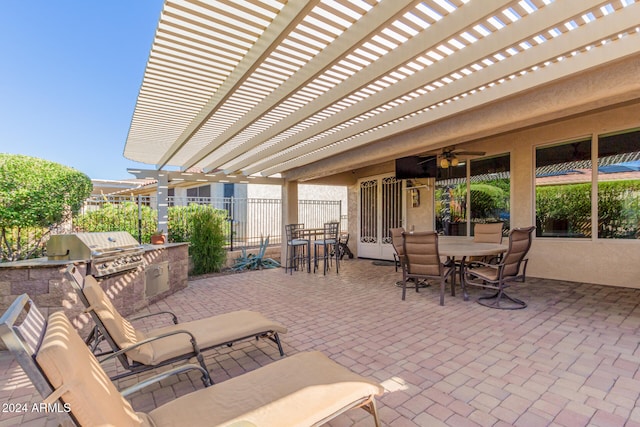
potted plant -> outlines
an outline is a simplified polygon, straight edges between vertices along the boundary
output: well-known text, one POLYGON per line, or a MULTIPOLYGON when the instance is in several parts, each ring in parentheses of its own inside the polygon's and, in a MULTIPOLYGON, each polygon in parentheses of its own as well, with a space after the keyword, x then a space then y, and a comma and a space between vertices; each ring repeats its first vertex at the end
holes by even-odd
POLYGON ((155 245, 158 245, 166 243, 166 236, 164 235, 162 230, 156 230, 151 236, 151 243, 155 245))

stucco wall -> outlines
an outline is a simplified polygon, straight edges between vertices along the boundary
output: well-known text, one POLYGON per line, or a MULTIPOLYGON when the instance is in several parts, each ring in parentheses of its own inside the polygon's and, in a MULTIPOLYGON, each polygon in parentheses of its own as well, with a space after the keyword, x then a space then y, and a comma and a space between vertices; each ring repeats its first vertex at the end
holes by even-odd
MULTIPOLYGON (((601 134, 640 127, 640 101, 619 106, 541 125, 482 139, 464 146, 469 149, 486 151, 487 156, 505 153, 511 153, 511 227, 524 227, 535 223, 534 201, 535 159, 535 147, 542 145, 572 140, 594 134, 601 134)), ((640 265, 634 260, 640 260, 640 240, 554 239, 535 238, 529 257, 528 276, 628 287, 640 288, 640 265)), ((433 190, 422 189, 421 194, 421 207, 412 209, 410 197, 406 197, 407 206, 406 225, 414 224, 417 230, 433 230, 433 190)), ((384 172, 393 174, 393 162, 386 163, 354 171, 354 177, 359 178, 377 175, 384 172)), ((357 184, 349 188, 350 199, 354 199, 350 212, 350 228, 353 236, 357 236, 357 184)))

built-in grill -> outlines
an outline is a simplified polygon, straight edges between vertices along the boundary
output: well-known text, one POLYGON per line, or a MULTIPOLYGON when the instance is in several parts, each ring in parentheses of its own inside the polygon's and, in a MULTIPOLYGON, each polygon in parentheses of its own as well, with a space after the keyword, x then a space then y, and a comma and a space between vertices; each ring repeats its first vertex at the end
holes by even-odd
POLYGON ((47 244, 47 257, 52 260, 83 260, 91 263, 91 274, 98 277, 111 275, 134 269, 143 264, 144 248, 129 232, 105 232, 83 233, 52 235, 47 244))

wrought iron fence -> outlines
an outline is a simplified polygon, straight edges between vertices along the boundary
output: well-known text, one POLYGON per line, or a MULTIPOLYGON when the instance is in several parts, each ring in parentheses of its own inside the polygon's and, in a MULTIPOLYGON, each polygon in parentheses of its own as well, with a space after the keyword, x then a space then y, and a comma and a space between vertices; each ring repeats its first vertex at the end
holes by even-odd
MULTIPOLYGON (((226 211, 229 224, 228 246, 230 250, 240 247, 258 246, 263 238, 269 237, 269 244, 280 244, 282 240, 282 203, 280 199, 241 198, 228 197, 224 198, 190 197, 182 198, 169 197, 168 204, 171 212, 172 207, 194 205, 207 205, 226 211)), ((150 196, 95 196, 86 201, 81 212, 73 218, 73 230, 78 231, 109 231, 122 230, 127 231, 144 244, 147 240, 149 235, 155 231, 157 224, 157 198, 150 196)), ((346 230, 346 216, 342 215, 341 201, 309 200, 298 201, 299 221, 309 227, 321 227, 326 221, 341 221, 342 230, 346 230)), ((172 228, 172 221, 168 221, 168 227, 172 228)), ((173 235, 169 229, 169 236, 173 235)))

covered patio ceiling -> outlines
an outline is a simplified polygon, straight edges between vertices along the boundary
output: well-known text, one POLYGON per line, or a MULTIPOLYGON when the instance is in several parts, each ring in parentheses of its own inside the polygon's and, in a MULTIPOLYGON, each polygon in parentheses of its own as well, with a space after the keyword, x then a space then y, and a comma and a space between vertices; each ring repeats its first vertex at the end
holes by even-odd
POLYGON ((640 4, 634 0, 301 0, 166 0, 163 8, 136 105, 124 151, 126 158, 153 165, 157 169, 172 167, 233 175, 286 177, 291 172, 428 125, 533 90, 638 53, 640 4))

